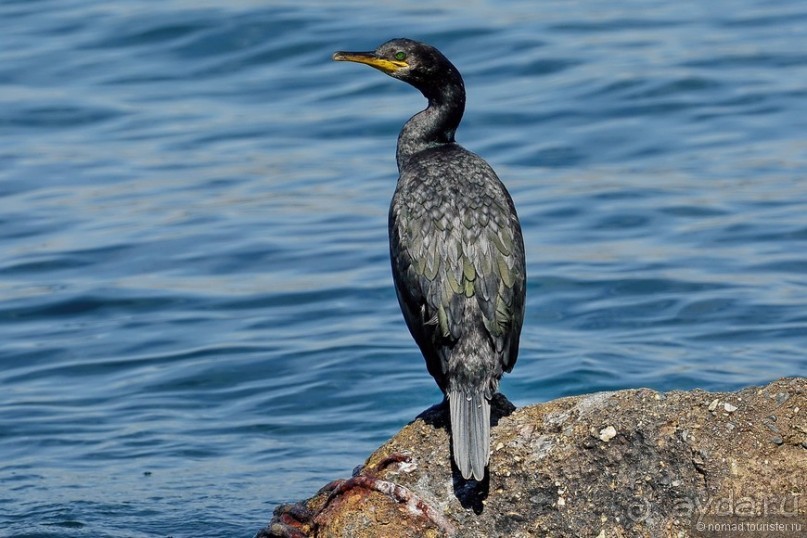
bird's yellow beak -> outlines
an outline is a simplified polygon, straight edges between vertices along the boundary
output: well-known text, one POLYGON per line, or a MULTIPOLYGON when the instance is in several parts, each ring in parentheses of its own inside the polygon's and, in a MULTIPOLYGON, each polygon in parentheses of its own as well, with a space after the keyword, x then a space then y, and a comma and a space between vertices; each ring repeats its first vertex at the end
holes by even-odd
POLYGON ((379 57, 373 52, 348 52, 340 51, 334 53, 332 57, 333 61, 347 61, 366 64, 378 69, 387 74, 392 74, 401 69, 409 67, 409 64, 404 61, 391 60, 379 57))

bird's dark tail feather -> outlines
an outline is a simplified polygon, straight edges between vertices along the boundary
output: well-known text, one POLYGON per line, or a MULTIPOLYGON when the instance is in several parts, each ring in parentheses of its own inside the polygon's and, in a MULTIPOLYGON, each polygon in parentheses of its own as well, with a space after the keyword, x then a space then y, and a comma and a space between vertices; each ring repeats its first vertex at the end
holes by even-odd
POLYGON ((465 480, 472 477, 478 481, 483 480, 490 453, 490 403, 485 397, 483 391, 464 392, 452 390, 449 395, 452 441, 455 462, 465 480))

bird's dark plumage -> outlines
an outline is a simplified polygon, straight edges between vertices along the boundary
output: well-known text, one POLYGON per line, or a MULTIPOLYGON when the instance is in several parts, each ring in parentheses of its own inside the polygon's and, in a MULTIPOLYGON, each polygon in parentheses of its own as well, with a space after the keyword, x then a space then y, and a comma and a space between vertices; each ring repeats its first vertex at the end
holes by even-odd
POLYGON ((395 39, 368 53, 337 52, 334 59, 368 64, 419 89, 428 100, 428 107, 408 120, 398 138, 397 161, 400 175, 389 213, 390 252, 396 291, 406 323, 425 358, 427 368, 449 400, 454 459, 464 478, 483 480, 490 453, 490 399, 495 392, 503 372, 510 372, 516 361, 524 312, 526 275, 522 233, 511 197, 490 166, 480 157, 457 144, 453 137, 464 113, 465 91, 461 74, 436 48, 409 39, 395 39))

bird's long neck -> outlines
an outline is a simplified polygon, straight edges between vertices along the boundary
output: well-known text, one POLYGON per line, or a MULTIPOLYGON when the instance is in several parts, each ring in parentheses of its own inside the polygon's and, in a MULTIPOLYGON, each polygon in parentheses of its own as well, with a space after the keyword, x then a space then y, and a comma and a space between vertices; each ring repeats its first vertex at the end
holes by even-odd
POLYGON ((441 84, 428 86, 420 89, 429 102, 427 108, 414 116, 405 124, 398 138, 397 151, 397 163, 400 172, 411 156, 426 149, 440 145, 453 143, 455 132, 463 116, 465 105, 465 91, 462 79, 456 69, 452 71, 441 84))

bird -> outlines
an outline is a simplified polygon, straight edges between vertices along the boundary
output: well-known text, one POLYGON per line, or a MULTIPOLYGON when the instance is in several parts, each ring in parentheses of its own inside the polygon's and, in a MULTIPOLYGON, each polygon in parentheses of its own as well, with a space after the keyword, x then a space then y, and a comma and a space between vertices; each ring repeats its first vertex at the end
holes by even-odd
POLYGON ((525 253, 521 226, 511 196, 488 162, 455 142, 455 134, 465 111, 466 91, 461 73, 436 47, 413 40, 400 37, 386 42, 369 52, 336 52, 331 59, 368 65, 419 90, 427 100, 427 107, 408 119, 397 139, 396 159, 399 175, 389 211, 390 258, 397 298, 408 329, 424 357, 427 368, 448 401, 453 461, 465 480, 484 481, 490 458, 490 426, 491 402, 503 373, 511 371, 516 363, 524 314, 526 287, 525 253))

